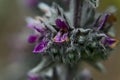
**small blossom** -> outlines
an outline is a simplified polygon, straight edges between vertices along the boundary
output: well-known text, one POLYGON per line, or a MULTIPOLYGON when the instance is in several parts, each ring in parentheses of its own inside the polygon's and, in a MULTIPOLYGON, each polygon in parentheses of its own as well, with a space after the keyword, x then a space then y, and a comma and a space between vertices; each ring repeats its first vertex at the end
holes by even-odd
POLYGON ((40 43, 38 43, 35 47, 33 52, 36 53, 40 53, 44 51, 45 50, 46 50, 48 43, 48 41, 40 41, 40 43))
POLYGON ((45 50, 46 50, 48 42, 49 42, 47 38, 45 36, 48 34, 44 24, 42 24, 39 20, 31 19, 33 18, 28 18, 27 21, 28 21, 28 25, 27 26, 35 31, 35 34, 30 36, 28 40, 28 42, 33 43, 37 43, 33 51, 35 53, 40 53, 44 51, 45 50))
POLYGON ((54 42, 61 43, 67 41, 68 41, 68 33, 63 34, 60 32, 58 32, 56 36, 54 38, 54 42))
POLYGON ((111 37, 107 37, 101 42, 105 45, 107 45, 112 48, 113 48, 117 45, 119 41, 116 39, 111 37))
POLYGON ((113 14, 105 13, 102 15, 101 15, 98 21, 98 26, 97 31, 100 30, 104 30, 104 27, 106 27, 106 23, 110 24, 111 25, 118 20, 116 18, 113 14))
POLYGON ((98 22, 98 26, 97 30, 98 30, 102 29, 105 25, 106 22, 109 15, 107 14, 103 14, 100 18, 98 22))
POLYGON ((38 35, 30 35, 28 39, 29 44, 30 43, 33 43, 37 41, 38 35))
POLYGON ((56 18, 55 24, 56 22, 56 26, 60 29, 64 30, 68 30, 68 26, 66 22, 62 19, 58 18, 57 20, 56 18))
POLYGON ((56 19, 55 23, 56 21, 56 25, 59 29, 60 30, 54 38, 54 42, 61 43, 67 41, 68 41, 68 26, 66 22, 62 19, 58 18, 59 19, 56 19))
POLYGON ((27 27, 28 27, 37 31, 41 33, 45 32, 45 28, 44 24, 43 24, 38 20, 33 19, 31 18, 27 18, 27 24, 28 22, 27 27))

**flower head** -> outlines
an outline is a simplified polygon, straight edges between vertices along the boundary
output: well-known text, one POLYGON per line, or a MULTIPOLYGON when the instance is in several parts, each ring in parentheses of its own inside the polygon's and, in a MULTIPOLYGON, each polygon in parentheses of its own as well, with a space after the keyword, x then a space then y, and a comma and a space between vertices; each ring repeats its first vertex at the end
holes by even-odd
MULTIPOLYGON (((34 47, 33 53, 42 53, 43 57, 41 63, 36 67, 32 70, 29 72, 41 74, 42 77, 46 79, 54 79, 54 75, 55 76, 55 80, 61 72, 61 68, 68 68, 68 70, 65 70, 65 73, 71 69, 72 69, 70 65, 74 68, 80 69, 78 67, 80 62, 84 61, 90 64, 96 68, 97 69, 103 71, 104 69, 100 62, 99 61, 107 59, 109 55, 111 50, 115 48, 119 41, 110 34, 113 33, 114 35, 114 32, 110 29, 114 28, 113 25, 117 18, 113 15, 113 11, 116 11, 110 9, 102 14, 98 15, 97 11, 96 13, 94 8, 98 7, 98 2, 99 0, 71 0, 70 10, 68 12, 64 12, 64 11, 60 6, 55 3, 54 3, 52 7, 49 6, 43 3, 39 3, 39 8, 45 12, 45 16, 44 14, 43 17, 39 17, 39 19, 35 19, 29 18, 27 20, 28 24, 28 28, 32 29, 34 34, 30 35, 28 39, 28 42, 36 44, 35 45, 35 49, 34 47), (61 66, 61 63, 66 63, 66 64, 61 66), (80 1, 81 4, 79 4, 79 1, 80 1), (52 69, 48 69, 52 67, 52 69)), ((84 70, 81 74, 77 74, 74 79, 88 80, 92 80, 92 76, 88 70, 84 70)), ((39 80, 39 79, 38 75, 30 75, 30 80, 39 80)), ((70 71, 70 72, 76 70, 74 71, 78 71, 75 69, 70 71)), ((80 71, 76 72, 79 73, 79 72, 80 71)))
POLYGON ((44 19, 43 17, 42 20, 32 19, 30 18, 26 21, 28 21, 28 27, 33 30, 34 30, 34 34, 30 35, 29 39, 27 40, 31 43, 35 43, 36 45, 33 51, 35 53, 43 53, 49 55, 47 56, 52 56, 52 58, 54 61, 58 61, 66 63, 76 63, 76 62, 84 60, 90 62, 94 62, 100 60, 104 60, 108 55, 110 51, 111 50, 118 44, 118 40, 112 37, 108 37, 112 35, 108 34, 111 30, 113 24, 116 20, 115 16, 110 11, 106 11, 102 14, 98 15, 100 16, 95 17, 97 13, 95 11, 95 6, 91 5, 91 1, 90 3, 85 0, 84 0, 83 4, 87 4, 86 5, 82 7, 82 12, 80 24, 77 25, 77 28, 75 24, 74 26, 74 20, 70 20, 73 19, 73 14, 71 11, 69 14, 65 14, 62 8, 55 4, 52 7, 46 6, 46 8, 44 8, 42 7, 46 5, 40 4, 39 7, 46 11, 47 11, 52 14, 48 17, 45 13, 44 19), (58 44, 59 42, 59 46, 58 44))
POLYGON ((59 27, 59 32, 57 34, 54 38, 54 42, 60 43, 63 42, 68 41, 68 29, 69 27, 66 22, 62 19, 59 18, 55 20, 56 26, 58 29, 59 27))

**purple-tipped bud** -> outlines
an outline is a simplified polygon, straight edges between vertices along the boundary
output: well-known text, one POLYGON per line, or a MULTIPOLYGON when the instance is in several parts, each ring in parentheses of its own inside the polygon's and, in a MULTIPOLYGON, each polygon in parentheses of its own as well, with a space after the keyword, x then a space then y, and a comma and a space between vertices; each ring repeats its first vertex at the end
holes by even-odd
POLYGON ((38 37, 38 35, 30 35, 28 39, 29 44, 30 43, 33 43, 37 41, 38 37))
POLYGON ((44 51, 45 50, 46 50, 48 43, 48 41, 42 41, 36 45, 33 52, 36 53, 40 53, 44 51))
POLYGON ((117 39, 109 37, 105 38, 102 42, 104 45, 108 45, 112 48, 113 48, 117 45, 119 41, 117 39))
POLYGON ((26 20, 28 24, 27 23, 27 27, 35 30, 38 32, 42 33, 45 32, 45 25, 41 23, 41 21, 34 19, 30 17, 29 16, 26 20))
POLYGON ((106 44, 107 43, 110 45, 114 44, 116 41, 116 39, 111 38, 107 38, 106 40, 106 44))
POLYGON ((61 43, 67 41, 68 41, 68 33, 61 34, 63 33, 59 32, 58 32, 56 36, 54 38, 54 42, 61 43))
POLYGON ((56 22, 56 26, 60 29, 64 30, 68 30, 68 26, 66 22, 62 19, 58 18, 57 20, 56 18, 55 24, 56 22))
POLYGON ((99 30, 103 28, 106 22, 109 15, 107 14, 103 14, 100 18, 98 22, 98 26, 97 30, 99 30))

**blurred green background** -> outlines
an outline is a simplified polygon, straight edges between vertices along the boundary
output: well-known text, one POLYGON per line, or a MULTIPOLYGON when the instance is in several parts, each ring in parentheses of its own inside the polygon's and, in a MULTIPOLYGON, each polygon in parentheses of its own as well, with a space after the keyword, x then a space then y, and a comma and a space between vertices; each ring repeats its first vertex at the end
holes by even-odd
MULTIPOLYGON (((38 60, 38 57, 29 52, 27 47, 28 45, 30 46, 32 45, 29 45, 26 40, 29 32, 25 26, 26 25, 25 20, 26 17, 29 16, 33 16, 34 11, 30 10, 30 8, 26 7, 25 4, 22 4, 24 0, 0 0, 0 80, 24 80, 23 77, 25 77, 28 70, 29 70, 30 66, 31 61, 36 62, 35 64, 36 64, 38 60), (34 56, 34 58, 32 57, 34 56), (37 60, 35 60, 36 58, 37 60)), ((111 53, 113 53, 109 58, 109 59, 103 62, 107 70, 107 72, 103 74, 97 71, 92 68, 93 74, 95 78, 95 80, 120 80, 120 48, 118 47, 111 53)), ((104 11, 109 6, 113 5, 117 7, 117 11, 116 15, 118 20, 115 26, 116 32, 117 37, 120 39, 120 25, 119 27, 120 21, 120 0, 100 0, 100 7, 98 8, 100 11, 104 11)), ((53 0, 43 0, 43 1, 52 2, 53 0)), ((53 1, 58 1, 60 0, 55 0, 53 1)), ((61 5, 63 5, 62 3, 61 5)))

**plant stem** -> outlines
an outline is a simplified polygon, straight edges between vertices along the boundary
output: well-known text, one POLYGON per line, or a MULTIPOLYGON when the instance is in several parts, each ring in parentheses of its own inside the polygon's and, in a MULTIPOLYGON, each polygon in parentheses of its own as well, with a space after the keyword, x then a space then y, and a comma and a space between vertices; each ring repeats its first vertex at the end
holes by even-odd
POLYGON ((80 66, 78 65, 80 64, 76 64, 72 65, 67 65, 67 71, 66 80, 76 80, 76 76, 78 72, 80 66))
POLYGON ((82 10, 82 6, 83 0, 73 0, 75 1, 74 4, 74 26, 77 27, 75 28, 80 27, 81 14, 82 10))
POLYGON ((72 67, 71 66, 67 66, 67 70, 68 68, 67 73, 66 80, 73 80, 74 76, 74 71, 72 67))
POLYGON ((57 71, 55 66, 54 68, 53 66, 53 76, 52 80, 59 80, 58 77, 57 71))

